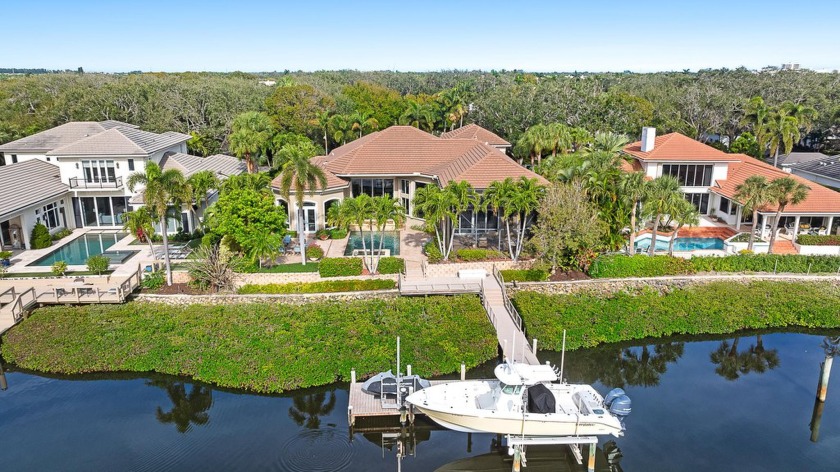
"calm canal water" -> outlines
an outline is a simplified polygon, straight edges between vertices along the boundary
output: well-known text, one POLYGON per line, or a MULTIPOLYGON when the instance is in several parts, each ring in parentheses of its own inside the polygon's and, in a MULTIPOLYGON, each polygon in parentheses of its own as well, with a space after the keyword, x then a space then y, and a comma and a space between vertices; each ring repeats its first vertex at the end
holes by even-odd
MULTIPOLYGON (((397 470, 396 447, 392 440, 377 433, 349 433, 346 417, 347 393, 342 384, 280 396, 261 396, 221 390, 174 377, 113 375, 84 378, 51 378, 6 368, 7 390, 0 392, 0 463, 3 471, 67 470, 213 470, 346 471, 397 470)), ((569 353, 565 362, 568 379, 592 383, 603 393, 622 383, 633 401, 633 413, 628 419, 626 436, 615 440, 623 455, 619 469, 629 472, 648 471, 788 470, 805 471, 838 470, 840 457, 840 371, 835 373, 815 439, 810 427, 825 336, 831 334, 768 333, 689 340, 671 338, 648 344, 613 345, 569 353)), ((437 430, 419 423, 406 449, 415 454, 402 459, 401 468, 406 471, 463 470, 511 470, 503 454, 493 451, 494 435, 473 435, 437 430)), ((529 472, 548 464, 548 470, 568 470, 566 453, 544 448, 529 451, 529 472)), ((491 364, 470 373, 472 377, 490 374, 491 364)), ((559 354, 544 352, 541 359, 559 362, 559 354)), ((598 470, 609 470, 599 448, 598 470)))

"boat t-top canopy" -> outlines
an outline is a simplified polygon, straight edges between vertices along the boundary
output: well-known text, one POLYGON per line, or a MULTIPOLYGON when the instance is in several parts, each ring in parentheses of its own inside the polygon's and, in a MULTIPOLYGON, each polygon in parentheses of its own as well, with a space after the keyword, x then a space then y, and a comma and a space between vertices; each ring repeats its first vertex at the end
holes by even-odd
POLYGON ((496 367, 494 371, 497 378, 506 385, 521 385, 528 386, 543 382, 553 382, 558 380, 558 376, 554 369, 550 364, 540 365, 532 365, 506 362, 496 367))

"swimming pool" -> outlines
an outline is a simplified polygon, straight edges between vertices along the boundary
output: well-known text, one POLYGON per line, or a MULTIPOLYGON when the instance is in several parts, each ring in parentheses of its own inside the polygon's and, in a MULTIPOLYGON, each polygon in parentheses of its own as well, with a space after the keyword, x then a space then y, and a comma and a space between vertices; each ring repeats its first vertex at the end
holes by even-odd
MULTIPOLYGON (((717 238, 705 238, 689 237, 685 238, 677 237, 674 243, 674 251, 685 252, 699 250, 724 250, 724 240, 717 238)), ((661 236, 657 236, 655 251, 668 251, 670 242, 670 238, 661 236)), ((649 249, 651 238, 648 236, 636 240, 636 248, 645 250, 649 249)))
POLYGON ((123 232, 113 232, 101 233, 89 232, 60 247, 35 261, 29 266, 51 266, 58 261, 63 261, 70 265, 84 265, 89 257, 102 254, 109 258, 112 263, 121 263, 137 251, 105 251, 128 234, 123 232))
MULTIPOLYGON (((385 232, 383 244, 382 248, 389 250, 391 256, 399 255, 400 244, 399 243, 399 232, 385 232)), ((354 250, 362 250, 361 232, 352 231, 349 235, 348 243, 344 253, 345 256, 352 256, 354 250)), ((365 232, 365 246, 369 251, 371 248, 371 232, 365 232)), ((379 233, 374 233, 373 237, 374 249, 379 249, 380 240, 379 233)))

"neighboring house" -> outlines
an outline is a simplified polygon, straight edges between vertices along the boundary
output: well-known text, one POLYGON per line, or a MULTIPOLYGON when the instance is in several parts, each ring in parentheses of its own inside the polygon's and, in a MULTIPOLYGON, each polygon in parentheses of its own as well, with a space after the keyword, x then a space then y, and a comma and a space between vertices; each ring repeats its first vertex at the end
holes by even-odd
MULTIPOLYGON (((640 168, 650 179, 665 175, 672 175, 679 181, 686 198, 694 204, 702 215, 715 216, 740 230, 742 223, 750 223, 753 214, 743 211, 740 203, 735 199, 736 187, 752 175, 762 175, 771 180, 781 177, 791 177, 809 186, 811 190, 806 200, 798 205, 788 205, 778 223, 778 228, 797 228, 801 225, 807 225, 812 228, 825 228, 824 232, 835 232, 840 222, 840 199, 837 192, 805 179, 788 173, 759 160, 743 154, 728 154, 675 132, 657 137, 655 128, 644 128, 642 140, 625 146, 623 152, 634 160, 629 168, 640 168)), ((776 206, 770 205, 760 211, 759 216, 761 227, 775 215, 776 206)))
POLYGON ((444 139, 470 139, 478 141, 500 150, 505 153, 510 150, 511 143, 492 132, 481 127, 475 124, 469 124, 451 131, 442 133, 440 137, 444 139))
MULTIPOLYGON (((799 164, 790 168, 790 172, 809 180, 836 189, 840 189, 840 158, 836 156, 825 156, 821 159, 799 164)), ((840 193, 838 193, 836 198, 840 199, 840 193)))
MULTIPOLYGON (((479 192, 487 188, 491 182, 503 180, 508 177, 517 179, 521 176, 536 178, 545 183, 542 177, 522 167, 495 148, 475 136, 496 136, 488 131, 479 129, 465 139, 438 137, 409 126, 392 126, 381 131, 375 132, 331 151, 329 155, 311 158, 313 162, 324 170, 327 177, 327 188, 305 193, 303 213, 305 232, 310 233, 325 226, 325 216, 330 206, 347 198, 358 196, 363 193, 372 196, 390 196, 399 200, 408 214, 419 219, 412 206, 412 200, 417 190, 427 185, 443 186, 454 181, 467 181, 479 192)), ((493 213, 471 210, 460 216, 456 231, 462 233, 496 231, 497 219, 493 213)), ((287 203, 280 194, 281 179, 279 175, 271 184, 279 204, 289 209, 291 228, 297 228, 295 195, 287 203)), ((502 145, 505 141, 495 137, 496 145, 502 145)))
MULTIPOLYGON (((819 152, 792 152, 789 154, 784 154, 779 156, 778 161, 778 166, 784 170, 790 172, 792 168, 809 162, 822 160, 828 158, 829 156, 819 152)), ((768 162, 772 163, 772 156, 768 162)))
POLYGON ((43 223, 51 230, 72 225, 72 214, 68 214, 69 205, 68 186, 61 180, 58 168, 54 165, 35 159, 0 167, 0 247, 4 250, 26 248, 30 246, 30 237, 32 230, 37 223, 43 223))
MULTIPOLYGON (((99 122, 70 122, 0 146, 0 163, 6 163, 0 169, 5 173, 27 172, 14 170, 16 166, 34 161, 41 162, 48 166, 64 187, 62 195, 55 202, 54 212, 62 217, 41 219, 53 233, 62 228, 93 228, 116 229, 123 227, 122 214, 142 204, 141 188, 131 192, 125 184, 129 175, 135 172, 143 172, 147 162, 154 162, 165 167, 168 160, 171 166, 189 170, 186 174, 207 168, 229 175, 239 169, 237 160, 229 156, 215 156, 205 159, 186 155, 188 135, 175 132, 154 133, 141 130, 135 125, 110 120, 99 122)), ((42 196, 39 182, 27 178, 15 181, 16 192, 26 196, 25 202, 33 203, 42 196)), ((17 224, 28 237, 35 218, 33 214, 28 216, 22 215, 18 221, 0 214, 0 225, 5 228, 17 224)), ((180 221, 176 221, 170 231, 175 231, 186 223, 185 230, 194 229, 190 210, 184 210, 180 221)))

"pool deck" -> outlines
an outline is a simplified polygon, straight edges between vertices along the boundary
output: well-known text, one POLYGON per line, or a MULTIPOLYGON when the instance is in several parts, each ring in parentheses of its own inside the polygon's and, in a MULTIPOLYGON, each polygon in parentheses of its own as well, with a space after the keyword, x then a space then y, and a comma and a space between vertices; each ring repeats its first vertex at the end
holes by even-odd
MULTIPOLYGON (((69 235, 47 248, 22 251, 14 255, 11 260, 12 264, 9 268, 6 277, 13 277, 18 274, 50 272, 50 266, 37 266, 32 264, 60 248, 67 245, 87 233, 108 232, 123 233, 123 230, 101 230, 93 228, 77 228, 69 235)), ((115 266, 117 272, 125 265, 132 269, 125 273, 133 272, 142 260, 151 260, 147 246, 129 245, 134 240, 133 236, 126 236, 107 249, 107 251, 132 251, 137 253, 120 264, 115 266)), ((87 271, 86 264, 68 266, 68 271, 87 271)))

